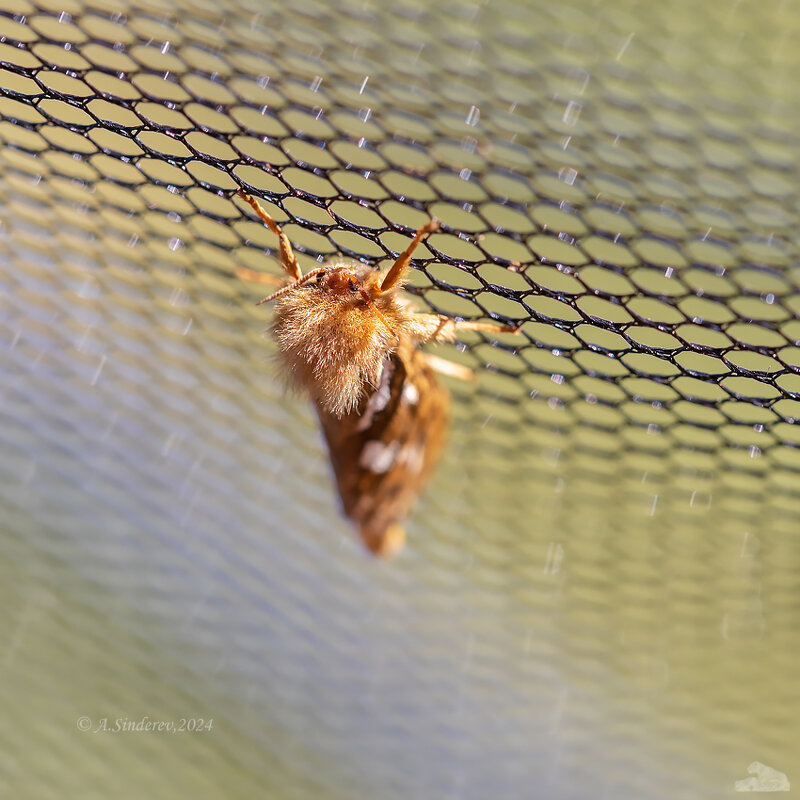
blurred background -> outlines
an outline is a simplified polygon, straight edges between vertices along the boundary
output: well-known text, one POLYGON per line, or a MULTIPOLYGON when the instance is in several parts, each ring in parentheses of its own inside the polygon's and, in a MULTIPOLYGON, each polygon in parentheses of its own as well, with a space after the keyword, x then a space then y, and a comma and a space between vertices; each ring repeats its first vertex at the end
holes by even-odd
POLYGON ((0 731, 0 794, 20 798, 550 798, 729 798, 754 761, 800 785, 798 690, 800 395, 798 216, 800 9, 782 2, 391 2, 95 3, 0 0, 0 657, 5 715, 0 731), (435 352, 476 370, 476 385, 453 383, 454 420, 444 461, 408 523, 408 547, 388 564, 369 558, 340 514, 315 416, 306 400, 286 394, 274 370, 261 289, 235 277, 237 265, 279 274, 274 238, 232 196, 240 185, 258 195, 287 232, 304 267, 338 254, 385 267, 429 214, 443 225, 420 252, 411 284, 420 307, 458 316, 523 322, 520 338, 470 335, 435 352), (185 731, 113 731, 115 725, 182 721, 185 731))

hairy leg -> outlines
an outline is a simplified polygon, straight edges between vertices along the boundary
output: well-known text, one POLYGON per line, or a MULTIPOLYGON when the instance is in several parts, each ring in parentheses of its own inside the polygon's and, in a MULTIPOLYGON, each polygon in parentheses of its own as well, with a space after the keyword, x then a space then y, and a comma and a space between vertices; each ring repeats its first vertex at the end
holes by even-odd
POLYGON ((279 226, 263 208, 255 198, 240 189, 238 193, 239 197, 247 202, 258 216, 270 230, 278 236, 279 240, 280 259, 283 267, 286 271, 292 280, 298 280, 303 276, 291 246, 290 242, 279 226))
POLYGON ((410 335, 421 344, 432 341, 437 342, 453 341, 456 337, 458 332, 467 330, 482 331, 490 333, 505 333, 514 334, 518 333, 519 328, 515 327, 488 323, 459 320, 440 315, 421 313, 417 313, 412 316, 413 327, 410 335))
POLYGON ((240 279, 254 283, 261 283, 273 286, 280 286, 284 284, 285 280, 277 276, 266 273, 257 272, 248 268, 242 267, 237 267, 235 273, 240 279))
POLYGON ((442 375, 469 382, 476 381, 476 376, 472 369, 466 366, 459 364, 429 353, 422 353, 421 355, 430 368, 442 375))

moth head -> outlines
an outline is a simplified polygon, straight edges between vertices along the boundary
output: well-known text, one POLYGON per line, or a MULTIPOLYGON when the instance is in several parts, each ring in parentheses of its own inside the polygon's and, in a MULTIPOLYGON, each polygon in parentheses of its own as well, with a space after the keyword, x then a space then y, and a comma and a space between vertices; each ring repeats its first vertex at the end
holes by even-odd
POLYGON ((257 303, 259 305, 292 294, 303 287, 313 286, 322 291, 338 298, 345 298, 349 295, 353 296, 358 295, 368 304, 373 303, 374 297, 380 293, 380 289, 376 290, 373 285, 367 285, 357 270, 347 266, 321 266, 312 270, 305 275, 283 286, 257 303))
POLYGON ((380 288, 376 282, 365 282, 362 277, 354 270, 346 266, 340 267, 321 267, 315 279, 317 287, 335 297, 344 298, 349 296, 361 299, 378 321, 386 327, 392 335, 397 335, 384 315, 377 307, 375 301, 380 294, 380 288))
POLYGON ((344 267, 333 267, 335 268, 323 269, 316 277, 316 284, 325 291, 337 296, 343 296, 359 294, 367 294, 361 279, 353 270, 344 267))

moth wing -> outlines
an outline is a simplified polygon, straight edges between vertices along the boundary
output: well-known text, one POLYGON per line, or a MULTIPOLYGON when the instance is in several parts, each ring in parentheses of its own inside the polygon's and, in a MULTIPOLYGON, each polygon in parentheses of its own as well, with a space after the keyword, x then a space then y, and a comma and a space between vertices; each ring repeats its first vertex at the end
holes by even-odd
POLYGON ((440 457, 449 420, 449 396, 420 352, 414 347, 406 346, 386 358, 378 384, 362 397, 355 411, 338 418, 316 405, 327 443, 340 497, 345 514, 355 522, 368 549, 374 553, 385 555, 398 549, 404 541, 402 523, 440 457))

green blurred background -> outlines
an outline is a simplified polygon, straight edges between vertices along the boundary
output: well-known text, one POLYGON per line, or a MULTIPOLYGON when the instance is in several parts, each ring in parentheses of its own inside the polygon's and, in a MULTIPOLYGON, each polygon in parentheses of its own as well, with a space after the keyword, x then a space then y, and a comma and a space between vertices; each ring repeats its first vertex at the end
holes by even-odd
POLYGON ((587 798, 727 798, 757 760, 800 782, 797 664, 800 549, 798 283, 798 8, 787 3, 304 2, 69 4, 0 0, 0 520, 0 638, 5 716, 0 731, 0 794, 20 798, 587 798), (230 197, 240 184, 264 198, 308 265, 339 251, 384 266, 429 213, 443 220, 411 281, 421 306, 474 318, 495 315, 524 322, 521 339, 469 337, 436 353, 468 365, 480 375, 476 386, 454 384, 454 422, 445 461, 408 524, 408 548, 390 564, 371 561, 340 516, 317 424, 306 401, 284 393, 262 334, 270 310, 252 305, 260 290, 234 277, 237 265, 277 272, 273 239, 230 197), (211 731, 111 733, 97 727, 151 721, 212 720, 211 731))

